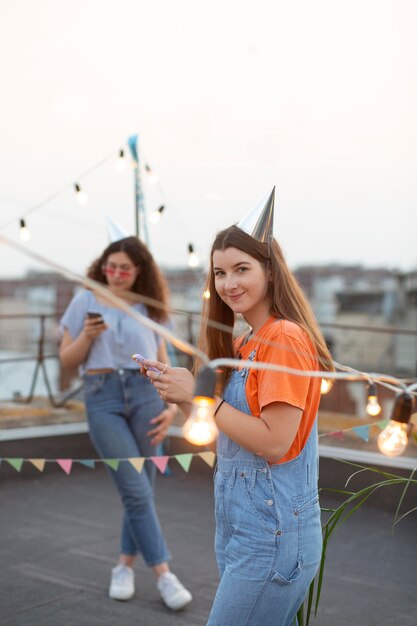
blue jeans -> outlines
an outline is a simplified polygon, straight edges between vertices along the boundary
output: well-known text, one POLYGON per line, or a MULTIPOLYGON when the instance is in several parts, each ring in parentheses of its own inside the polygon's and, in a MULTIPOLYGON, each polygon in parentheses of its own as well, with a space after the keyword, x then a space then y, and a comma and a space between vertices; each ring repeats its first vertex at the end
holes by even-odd
MULTIPOLYGON (((147 432, 151 429, 150 420, 160 414, 165 406, 152 385, 135 370, 126 369, 95 375, 84 375, 84 391, 90 438, 100 457, 108 459, 123 459, 156 456, 156 447, 151 445, 147 432)), ((153 488, 156 469, 152 461, 145 461, 145 468, 139 473, 127 460, 123 460, 116 471, 108 468, 120 494, 124 509, 124 516, 121 537, 121 553, 129 555, 141 554, 148 566, 152 566, 165 562, 171 558, 164 539, 155 508, 153 488)))

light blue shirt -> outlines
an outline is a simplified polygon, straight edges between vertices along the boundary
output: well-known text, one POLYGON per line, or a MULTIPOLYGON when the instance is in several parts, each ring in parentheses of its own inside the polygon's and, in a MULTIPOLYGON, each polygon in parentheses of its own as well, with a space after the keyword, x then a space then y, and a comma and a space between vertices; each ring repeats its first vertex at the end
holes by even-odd
MULTIPOLYGON (((88 290, 82 290, 72 299, 60 321, 60 330, 67 329, 72 339, 76 339, 83 329, 87 312, 96 312, 101 314, 108 328, 94 340, 85 361, 80 367, 80 374, 83 375, 87 369, 102 369, 106 368, 119 369, 138 369, 138 365, 131 358, 131 354, 138 353, 150 359, 157 359, 157 354, 161 341, 161 337, 119 309, 105 305, 98 301, 93 293, 88 290)), ((147 307, 141 303, 131 305, 133 309, 144 315, 148 316, 147 307)))

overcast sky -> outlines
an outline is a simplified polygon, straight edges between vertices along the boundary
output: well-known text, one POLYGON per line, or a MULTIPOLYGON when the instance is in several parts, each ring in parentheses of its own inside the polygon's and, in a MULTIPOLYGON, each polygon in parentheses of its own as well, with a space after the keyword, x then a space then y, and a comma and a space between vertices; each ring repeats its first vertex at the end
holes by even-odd
MULTIPOLYGON (((5 235, 18 240, 18 219, 29 209, 68 185, 67 189, 26 218, 33 237, 26 246, 80 273, 107 243, 105 211, 131 233, 134 227, 133 174, 128 170, 119 173, 114 166, 118 151, 132 134, 139 133, 144 156, 158 174, 160 186, 144 185, 148 214, 163 201, 167 209, 159 225, 150 227, 152 253, 161 264, 185 265, 190 241, 205 262, 215 232, 237 221, 276 184, 275 234, 285 249, 290 266, 336 262, 412 270, 417 266, 416 232, 417 176, 417 3, 413 0, 209 0, 15 0, 0 3, 0 227, 5 235), (70 186, 87 170, 109 154, 115 156, 81 181, 90 201, 80 207, 70 186)), ((16 276, 35 264, 21 254, 1 245, 1 276, 16 276)))

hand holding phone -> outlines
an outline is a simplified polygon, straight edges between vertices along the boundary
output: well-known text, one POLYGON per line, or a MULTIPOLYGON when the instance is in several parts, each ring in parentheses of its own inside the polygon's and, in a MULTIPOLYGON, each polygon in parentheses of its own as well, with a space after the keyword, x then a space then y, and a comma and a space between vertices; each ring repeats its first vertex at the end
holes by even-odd
POLYGON ((92 340, 102 334, 108 328, 105 322, 101 313, 89 311, 86 314, 84 325, 84 331, 89 339, 92 340))
POLYGON ((131 358, 139 364, 142 368, 159 373, 160 373, 160 370, 152 366, 148 366, 144 365, 144 361, 148 360, 142 355, 138 353, 131 355, 131 358))
POLYGON ((88 311, 87 313, 87 317, 88 319, 96 321, 96 323, 103 323, 103 321, 104 321, 101 313, 88 311))

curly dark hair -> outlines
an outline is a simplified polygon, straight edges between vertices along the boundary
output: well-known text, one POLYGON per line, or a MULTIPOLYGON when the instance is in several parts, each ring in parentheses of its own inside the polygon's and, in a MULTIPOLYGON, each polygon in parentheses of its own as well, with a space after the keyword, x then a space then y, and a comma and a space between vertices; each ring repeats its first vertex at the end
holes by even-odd
POLYGON ((102 270, 102 266, 106 264, 108 257, 112 254, 120 252, 124 252, 136 267, 140 267, 140 271, 135 282, 131 288, 132 292, 154 299, 160 303, 161 307, 154 306, 151 304, 146 304, 150 318, 158 322, 163 322, 167 320, 168 314, 168 286, 165 278, 158 267, 152 255, 144 243, 140 241, 137 237, 131 236, 112 243, 104 250, 100 257, 93 261, 87 272, 88 277, 100 283, 107 284, 107 279, 102 270))

